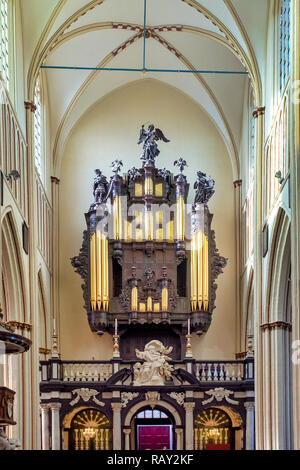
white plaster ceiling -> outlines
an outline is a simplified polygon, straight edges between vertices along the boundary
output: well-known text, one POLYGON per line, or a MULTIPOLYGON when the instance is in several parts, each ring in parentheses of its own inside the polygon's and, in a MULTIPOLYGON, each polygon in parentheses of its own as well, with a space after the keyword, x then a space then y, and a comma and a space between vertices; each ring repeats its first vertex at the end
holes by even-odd
MULTIPOLYGON (((268 0, 151 0, 147 0, 147 28, 165 25, 178 25, 183 30, 159 31, 155 29, 152 36, 146 40, 146 68, 230 70, 253 72, 249 69, 256 61, 260 66, 265 42, 268 7, 268 0)), ((29 19, 34 8, 33 18, 38 18, 38 9, 43 10, 43 23, 38 27, 34 21, 35 32, 30 40, 25 38, 26 51, 25 56, 33 55, 39 36, 44 32, 40 49, 36 50, 40 65, 63 66, 99 66, 116 49, 141 31, 130 27, 133 25, 143 27, 144 13, 144 0, 71 0, 49 1, 48 9, 44 10, 44 3, 36 0, 21 0, 25 36, 30 35, 29 19), (113 24, 125 24, 128 29, 114 28, 113 24), (45 29, 45 11, 49 17, 48 29, 45 29), (47 54, 42 56, 43 49, 47 54)), ((108 72, 45 70, 50 105, 51 141, 55 161, 62 150, 69 133, 74 125, 86 110, 105 95, 118 87, 135 80, 144 79, 141 72, 108 72)), ((147 78, 155 78, 176 87, 191 97, 205 109, 223 136, 232 158, 237 163, 234 171, 237 175, 239 166, 237 152, 240 143, 243 99, 247 75, 196 75, 188 73, 159 73, 147 72, 147 78)), ((111 57, 104 66, 134 68, 142 66, 143 54, 143 36, 111 57)))

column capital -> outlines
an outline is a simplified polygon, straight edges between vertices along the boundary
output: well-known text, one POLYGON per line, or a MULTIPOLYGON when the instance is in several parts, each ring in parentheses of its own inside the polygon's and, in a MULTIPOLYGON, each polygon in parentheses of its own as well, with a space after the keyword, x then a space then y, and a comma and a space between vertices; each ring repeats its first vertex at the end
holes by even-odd
POLYGON ((30 110, 33 114, 35 112, 37 108, 35 104, 33 103, 35 102, 29 101, 24 101, 24 105, 26 110, 30 110))
POLYGON ((175 432, 177 435, 181 435, 183 433, 183 429, 181 428, 175 428, 175 432))
POLYGON ((239 180, 236 180, 233 182, 234 188, 237 188, 242 186, 242 179, 237 179, 239 180))
POLYGON ((113 410, 114 411, 121 411, 122 407, 122 403, 120 402, 113 402, 112 404, 111 402, 111 406, 113 410))
POLYGON ((261 115, 264 115, 265 113, 265 106, 259 106, 261 107, 257 107, 254 109, 252 114, 254 118, 256 118, 261 115))
POLYGON ((51 411, 58 411, 60 410, 62 405, 60 404, 62 403, 50 403, 49 405, 51 409, 51 411))
POLYGON ((130 435, 131 433, 131 429, 130 428, 128 429, 123 429, 124 434, 126 435, 130 435))
POLYGON ((60 182, 60 179, 54 176, 51 176, 51 182, 57 184, 61 183, 60 182))
POLYGON ((41 404, 40 405, 40 410, 43 412, 45 412, 49 410, 50 408, 50 404, 48 403, 43 403, 41 404))
POLYGON ((184 405, 185 410, 188 412, 188 411, 191 412, 193 411, 195 407, 195 403, 193 402, 185 402, 184 405))
POLYGON ((246 407, 247 412, 254 410, 255 407, 254 402, 247 402, 245 403, 244 404, 245 409, 246 407))

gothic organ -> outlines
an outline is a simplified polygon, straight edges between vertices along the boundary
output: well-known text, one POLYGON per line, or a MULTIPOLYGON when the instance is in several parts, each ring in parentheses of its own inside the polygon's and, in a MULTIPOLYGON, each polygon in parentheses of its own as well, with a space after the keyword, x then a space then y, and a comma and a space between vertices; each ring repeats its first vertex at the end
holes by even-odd
MULTIPOLYGON (((184 173, 187 162, 181 158, 175 161, 178 173, 173 175, 167 168, 156 168, 156 158, 160 152, 157 147, 157 140, 168 141, 160 130, 150 125, 147 132, 142 126, 139 144, 143 142, 142 167, 138 169, 134 167, 121 177, 122 161, 116 160, 112 163, 113 176, 108 180, 100 170, 95 170, 94 191, 94 201, 86 215, 87 228, 79 256, 72 258, 72 264, 85 281, 83 285, 85 305, 91 330, 100 334, 104 331, 112 333, 116 319, 121 337, 121 351, 123 337, 143 337, 145 342, 159 333, 166 337, 173 331, 173 345, 180 351, 182 337, 186 336, 188 320, 191 331, 200 335, 206 332, 210 325, 215 302, 216 279, 226 264, 226 259, 220 256, 215 244, 214 232, 211 228, 212 216, 208 208, 208 202, 214 193, 214 181, 199 170, 194 186, 195 195, 193 204, 188 205, 189 184, 184 173)), ((134 354, 132 346, 126 357, 134 354)))

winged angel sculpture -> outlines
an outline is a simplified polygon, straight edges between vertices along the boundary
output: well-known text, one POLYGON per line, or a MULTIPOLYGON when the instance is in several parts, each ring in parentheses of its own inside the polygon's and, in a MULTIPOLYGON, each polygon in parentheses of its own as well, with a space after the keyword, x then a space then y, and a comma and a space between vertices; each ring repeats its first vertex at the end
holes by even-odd
POLYGON ((159 340, 151 340, 145 347, 144 351, 142 352, 136 349, 136 354, 139 359, 146 361, 142 364, 138 362, 134 367, 134 385, 138 386, 145 385, 164 385, 166 380, 170 380, 173 367, 167 361, 172 359, 167 356, 173 349, 173 347, 165 347, 159 340))
POLYGON ((138 142, 138 146, 139 145, 144 142, 143 148, 143 152, 141 156, 141 161, 142 159, 145 165, 145 162, 152 164, 156 163, 155 162, 155 158, 159 155, 160 152, 156 143, 159 139, 165 142, 170 142, 164 135, 162 131, 151 124, 146 132, 144 125, 143 124, 140 133, 140 137, 138 142))

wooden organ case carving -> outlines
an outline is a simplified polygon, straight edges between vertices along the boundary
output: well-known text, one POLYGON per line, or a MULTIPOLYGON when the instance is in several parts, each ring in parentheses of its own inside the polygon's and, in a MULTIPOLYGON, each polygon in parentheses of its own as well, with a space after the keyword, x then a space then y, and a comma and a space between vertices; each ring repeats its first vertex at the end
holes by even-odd
POLYGON ((83 289, 85 305, 91 330, 101 335, 105 330, 112 335, 116 319, 120 336, 120 347, 121 359, 135 359, 135 347, 141 348, 153 338, 162 340, 173 347, 175 359, 182 359, 188 320, 192 331, 200 335, 206 332, 210 325, 216 297, 216 279, 226 265, 226 259, 220 255, 216 247, 214 232, 211 228, 212 217, 207 204, 214 191, 214 181, 199 171, 194 185, 195 196, 193 205, 187 205, 189 188, 184 171, 187 162, 181 158, 175 162, 180 172, 174 176, 169 170, 156 168, 155 157, 151 151, 156 144, 146 139, 144 146, 143 164, 141 169, 132 168, 124 176, 120 175, 123 163, 117 160, 112 163, 113 174, 109 182, 100 170, 95 170, 94 201, 85 215, 87 227, 83 235, 83 243, 79 254, 70 261, 83 280, 83 289))

